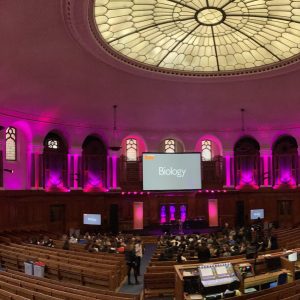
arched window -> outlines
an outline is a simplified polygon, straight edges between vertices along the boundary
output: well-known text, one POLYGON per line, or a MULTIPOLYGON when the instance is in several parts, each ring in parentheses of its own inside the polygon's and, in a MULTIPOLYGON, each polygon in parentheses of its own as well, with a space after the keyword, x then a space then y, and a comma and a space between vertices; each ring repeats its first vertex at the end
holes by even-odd
POLYGON ((48 133, 44 140, 43 163, 43 168, 44 182, 44 186, 46 190, 61 191, 66 191, 68 183, 68 158, 67 160, 68 149, 67 145, 65 141, 61 135, 53 131, 48 133))
POLYGON ((106 190, 106 181, 107 159, 107 150, 106 146, 102 140, 96 136, 90 135, 84 141, 82 147, 82 158, 83 176, 82 181, 83 187, 85 191, 102 191, 106 190))
POLYGON ((174 153, 176 152, 175 147, 175 140, 173 139, 166 139, 164 142, 164 152, 167 153, 174 153))
POLYGON ((248 187, 258 188, 260 181, 260 146, 258 142, 254 138, 246 136, 247 137, 243 137, 237 141, 234 147, 234 156, 235 162, 234 166, 235 170, 235 181, 237 188, 248 187))
POLYGON ((138 153, 137 144, 137 140, 133 138, 130 138, 126 140, 126 155, 127 161, 137 161, 137 151, 138 153))
POLYGON ((9 161, 16 161, 16 129, 13 127, 8 127, 6 130, 6 160, 9 161))
POLYGON ((288 186, 293 187, 297 186, 298 182, 298 146, 297 142, 295 138, 291 136, 282 136, 274 143, 273 148, 273 183, 275 187, 284 186, 288 186))
POLYGON ((212 142, 209 140, 203 140, 201 143, 201 147, 202 161, 211 161, 212 159, 212 142))

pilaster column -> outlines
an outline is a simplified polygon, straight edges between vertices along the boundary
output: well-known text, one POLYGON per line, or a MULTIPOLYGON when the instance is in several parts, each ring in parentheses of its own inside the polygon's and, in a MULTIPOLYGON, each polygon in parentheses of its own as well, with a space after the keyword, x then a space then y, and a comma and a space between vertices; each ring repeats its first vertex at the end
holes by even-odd
POLYGON ((73 148, 69 150, 68 159, 68 178, 69 186, 71 190, 78 190, 83 188, 79 185, 79 182, 83 180, 82 179, 83 174, 81 174, 79 165, 81 160, 82 154, 82 150, 79 148, 73 148))
POLYGON ((118 175, 120 156, 120 151, 115 151, 109 150, 108 157, 107 172, 108 184, 108 188, 111 190, 120 190, 119 183, 119 173, 118 175))
MULTIPOLYGON (((0 190, 4 189, 4 175, 3 171, 4 161, 4 150, 5 140, 5 136, 0 130, 0 190)), ((4 129, 3 132, 5 132, 4 129)))
POLYGON ((261 171, 262 169, 261 182, 261 187, 271 187, 272 179, 272 151, 269 149, 261 149, 260 152, 260 154, 262 158, 262 166, 261 171))
POLYGON ((42 180, 43 176, 42 177, 43 169, 42 160, 43 150, 43 146, 41 145, 32 145, 31 164, 31 189, 36 190, 43 189, 43 184, 42 180))
POLYGON ((225 167, 225 188, 234 188, 234 158, 233 151, 224 151, 225 167))

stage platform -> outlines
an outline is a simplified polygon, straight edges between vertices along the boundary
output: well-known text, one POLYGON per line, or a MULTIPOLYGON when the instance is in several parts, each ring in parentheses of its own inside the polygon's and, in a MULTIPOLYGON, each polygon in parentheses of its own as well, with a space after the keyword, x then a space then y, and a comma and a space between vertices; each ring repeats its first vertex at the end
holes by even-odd
POLYGON ((155 226, 152 225, 141 230, 134 230, 123 232, 126 233, 130 233, 135 235, 146 236, 158 236, 168 234, 174 235, 191 234, 200 234, 213 233, 217 232, 221 230, 220 227, 216 227, 196 228, 188 228, 190 229, 185 228, 180 231, 179 229, 175 227, 171 228, 171 227, 167 228, 164 226, 159 225, 155 226))

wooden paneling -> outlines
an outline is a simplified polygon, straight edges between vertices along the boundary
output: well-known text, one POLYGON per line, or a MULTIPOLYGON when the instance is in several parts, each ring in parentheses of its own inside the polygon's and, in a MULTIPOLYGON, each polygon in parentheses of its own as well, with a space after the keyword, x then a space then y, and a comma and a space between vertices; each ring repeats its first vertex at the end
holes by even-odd
POLYGON ((156 193, 137 195, 122 195, 119 193, 84 193, 80 191, 72 191, 68 193, 48 193, 41 191, 0 191, 0 230, 23 229, 46 229, 50 230, 53 227, 50 218, 50 206, 55 205, 64 205, 65 209, 65 229, 82 227, 82 217, 83 213, 101 213, 103 222, 103 228, 106 229, 109 223, 109 208, 111 204, 119 204, 119 219, 121 224, 125 223, 127 227, 132 223, 133 213, 133 201, 143 202, 144 210, 144 225, 159 224, 159 209, 162 204, 183 204, 187 205, 187 218, 195 218, 202 215, 208 218, 207 201, 211 198, 218 199, 219 211, 219 216, 221 224, 228 222, 233 225, 235 224, 236 212, 236 201, 244 201, 245 213, 244 217, 246 224, 250 222, 250 209, 262 208, 265 209, 265 219, 270 222, 279 221, 279 202, 285 200, 291 201, 292 205, 291 225, 295 225, 300 223, 300 216, 299 212, 300 208, 300 191, 296 190, 291 190, 281 191, 270 189, 269 190, 247 191, 228 191, 225 193, 179 193, 169 194, 156 193))

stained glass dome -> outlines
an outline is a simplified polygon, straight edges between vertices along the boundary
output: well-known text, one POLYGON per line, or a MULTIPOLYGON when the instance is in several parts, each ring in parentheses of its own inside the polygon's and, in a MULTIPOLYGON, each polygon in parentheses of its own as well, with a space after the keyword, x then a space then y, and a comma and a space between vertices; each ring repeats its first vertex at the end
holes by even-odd
POLYGON ((94 6, 94 17, 100 36, 115 51, 126 57, 144 64, 166 69, 196 72, 219 72, 249 69, 277 63, 292 58, 300 53, 300 1, 288 0, 181 0, 96 0, 94 6))

